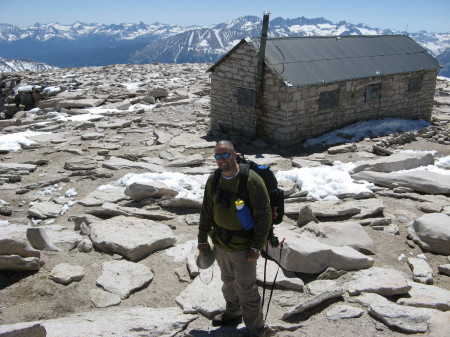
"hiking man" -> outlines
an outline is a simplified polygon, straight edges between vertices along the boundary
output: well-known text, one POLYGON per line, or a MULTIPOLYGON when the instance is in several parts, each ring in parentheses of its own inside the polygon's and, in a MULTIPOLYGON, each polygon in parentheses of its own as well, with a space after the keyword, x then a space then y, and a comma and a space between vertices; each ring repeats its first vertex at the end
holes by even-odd
POLYGON ((272 217, 269 196, 263 180, 258 174, 250 169, 246 188, 248 195, 249 204, 254 222, 253 230, 244 230, 236 214, 235 200, 242 199, 238 195, 238 187, 241 176, 240 167, 236 160, 237 155, 231 142, 222 140, 216 144, 214 151, 214 157, 221 172, 216 191, 213 187, 213 173, 209 178, 206 184, 200 218, 198 238, 198 248, 201 253, 209 254, 211 249, 207 239, 209 234, 216 249, 216 259, 221 271, 221 278, 223 282, 222 292, 226 302, 226 311, 213 317, 212 326, 237 325, 243 320, 251 337, 267 337, 271 332, 270 328, 264 325, 261 298, 259 294, 256 279, 256 262, 260 255, 260 251, 264 245, 271 226, 272 217))

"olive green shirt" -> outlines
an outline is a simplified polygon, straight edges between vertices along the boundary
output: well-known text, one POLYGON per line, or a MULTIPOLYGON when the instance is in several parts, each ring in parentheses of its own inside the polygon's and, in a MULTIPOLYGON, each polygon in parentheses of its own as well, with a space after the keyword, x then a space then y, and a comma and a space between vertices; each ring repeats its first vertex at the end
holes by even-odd
POLYGON ((242 231, 244 230, 240 223, 236 213, 235 201, 240 198, 238 196, 238 185, 241 174, 240 173, 232 179, 226 179, 222 176, 219 178, 218 189, 230 193, 230 207, 226 208, 221 207, 217 201, 217 196, 212 189, 212 182, 214 174, 211 174, 206 184, 200 218, 198 240, 199 243, 206 243, 209 234, 214 244, 223 250, 231 252, 248 250, 250 247, 261 250, 265 243, 272 224, 272 216, 269 197, 265 184, 262 178, 252 170, 249 170, 249 175, 247 185, 248 198, 250 202, 250 206, 255 224, 253 231, 253 235, 247 236, 239 235, 239 232, 232 235, 231 240, 227 245, 218 234, 216 226, 233 231, 242 231))

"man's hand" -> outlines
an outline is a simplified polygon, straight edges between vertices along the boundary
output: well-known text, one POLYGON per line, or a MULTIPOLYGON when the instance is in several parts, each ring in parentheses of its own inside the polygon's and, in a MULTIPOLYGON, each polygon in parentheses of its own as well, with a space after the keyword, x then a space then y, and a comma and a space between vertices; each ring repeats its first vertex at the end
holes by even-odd
POLYGON ((253 262, 258 261, 256 260, 260 257, 260 253, 259 251, 254 249, 250 249, 247 256, 247 261, 249 262, 253 262))
POLYGON ((210 243, 198 243, 198 245, 197 247, 200 252, 200 254, 205 255, 209 255, 211 252, 211 248, 209 244, 210 243))

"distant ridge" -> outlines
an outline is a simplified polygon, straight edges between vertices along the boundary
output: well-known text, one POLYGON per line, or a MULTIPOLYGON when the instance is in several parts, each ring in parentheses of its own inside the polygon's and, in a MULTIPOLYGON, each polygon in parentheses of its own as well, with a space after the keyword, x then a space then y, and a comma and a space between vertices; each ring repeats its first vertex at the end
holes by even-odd
POLYGON ((35 61, 27 59, 14 59, 8 60, 0 57, 0 72, 11 72, 27 70, 36 71, 51 69, 57 68, 56 67, 40 62, 35 61))
MULTIPOLYGON (((29 27, 20 27, 8 24, 0 24, 0 57, 11 59, 30 59, 60 67, 100 66, 112 64, 139 64, 155 62, 168 63, 194 63, 215 62, 242 38, 259 36, 262 19, 256 16, 244 16, 217 25, 185 27, 160 23, 146 24, 142 22, 136 23, 104 25, 104 24, 76 22, 70 25, 62 25, 58 23, 37 24, 29 27)), ((324 18, 309 19, 304 17, 289 19, 277 17, 270 21, 269 36, 275 37, 294 36, 312 36, 402 34, 396 30, 372 28, 364 24, 352 24, 345 21, 334 23, 324 18)), ((446 66, 439 74, 449 77, 450 33, 430 33, 422 30, 421 32, 408 34, 446 66)))

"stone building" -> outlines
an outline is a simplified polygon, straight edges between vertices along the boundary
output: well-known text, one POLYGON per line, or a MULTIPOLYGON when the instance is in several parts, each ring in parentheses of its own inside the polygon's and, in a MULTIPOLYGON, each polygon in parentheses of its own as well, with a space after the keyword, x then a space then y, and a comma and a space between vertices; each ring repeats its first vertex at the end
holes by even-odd
POLYGON ((251 137, 259 137, 280 145, 292 145, 358 121, 390 117, 430 120, 437 74, 440 68, 438 61, 412 39, 404 35, 264 38, 264 31, 261 39, 243 39, 221 59, 209 68, 211 75, 211 129, 219 129, 223 131, 236 130, 251 137))

